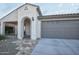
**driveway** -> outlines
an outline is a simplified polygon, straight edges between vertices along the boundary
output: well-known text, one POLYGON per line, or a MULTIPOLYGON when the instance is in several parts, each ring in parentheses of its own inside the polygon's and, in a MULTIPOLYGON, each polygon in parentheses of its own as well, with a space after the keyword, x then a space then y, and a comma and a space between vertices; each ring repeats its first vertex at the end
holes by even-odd
POLYGON ((77 39, 46 39, 44 38, 43 40, 42 38, 36 46, 32 53, 32 55, 79 55, 79 40, 77 39))

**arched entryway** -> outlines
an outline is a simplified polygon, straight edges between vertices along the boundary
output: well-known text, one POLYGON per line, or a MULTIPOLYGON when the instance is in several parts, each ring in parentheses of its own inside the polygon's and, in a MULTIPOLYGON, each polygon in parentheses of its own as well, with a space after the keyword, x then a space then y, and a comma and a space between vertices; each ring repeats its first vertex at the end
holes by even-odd
POLYGON ((26 17, 23 18, 24 28, 24 37, 22 38, 30 38, 31 36, 31 23, 30 18, 26 17))
POLYGON ((29 17, 24 17, 18 20, 18 39, 29 38, 31 37, 31 21, 29 17))

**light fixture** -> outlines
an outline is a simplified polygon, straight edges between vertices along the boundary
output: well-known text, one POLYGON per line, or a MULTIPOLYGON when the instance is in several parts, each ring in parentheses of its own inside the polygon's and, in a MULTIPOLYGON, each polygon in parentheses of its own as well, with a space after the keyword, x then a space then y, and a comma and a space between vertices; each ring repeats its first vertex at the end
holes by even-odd
POLYGON ((34 21, 34 17, 32 17, 32 21, 34 21))

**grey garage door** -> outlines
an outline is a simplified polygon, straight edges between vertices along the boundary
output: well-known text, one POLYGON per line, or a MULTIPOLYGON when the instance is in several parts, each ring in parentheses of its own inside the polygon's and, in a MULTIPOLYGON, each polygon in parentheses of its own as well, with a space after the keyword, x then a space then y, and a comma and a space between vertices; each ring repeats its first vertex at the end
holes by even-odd
POLYGON ((41 31, 42 38, 58 38, 71 39, 79 39, 79 21, 43 21, 42 20, 41 29, 42 33, 41 31))

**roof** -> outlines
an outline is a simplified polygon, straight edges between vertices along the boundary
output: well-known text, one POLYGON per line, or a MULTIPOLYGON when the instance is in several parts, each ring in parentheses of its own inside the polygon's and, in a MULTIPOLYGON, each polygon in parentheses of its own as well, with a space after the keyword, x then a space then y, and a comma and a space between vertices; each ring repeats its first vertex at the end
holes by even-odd
POLYGON ((40 7, 36 5, 28 3, 26 3, 22 5, 13 10, 9 13, 1 18, 1 19, 9 15, 13 12, 17 10, 27 4, 27 5, 31 5, 32 6, 37 7, 37 10, 40 16, 42 16, 42 14, 40 10, 40 7))
POLYGON ((70 14, 63 14, 51 15, 39 16, 38 15, 38 19, 54 19, 57 18, 55 19, 59 18, 57 19, 62 18, 78 18, 79 17, 79 13, 72 13, 70 14))

